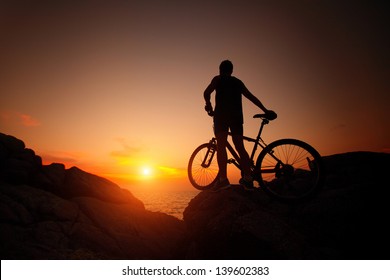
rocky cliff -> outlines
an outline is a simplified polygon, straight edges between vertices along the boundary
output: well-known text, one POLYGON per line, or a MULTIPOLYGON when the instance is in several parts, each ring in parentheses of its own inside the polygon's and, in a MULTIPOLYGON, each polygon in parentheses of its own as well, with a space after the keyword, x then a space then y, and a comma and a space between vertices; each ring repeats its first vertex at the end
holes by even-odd
POLYGON ((42 160, 20 140, 0 133, 0 259, 389 259, 389 232, 388 222, 390 190, 387 175, 390 169, 390 154, 360 152, 336 155, 324 158, 327 174, 324 187, 318 196, 304 203, 289 205, 273 200, 260 190, 248 193, 238 186, 216 193, 203 191, 191 201, 185 211, 183 221, 162 213, 156 213, 145 210, 144 205, 128 191, 105 179, 85 172, 75 167, 67 169, 61 164, 42 165, 42 160))
POLYGON ((165 214, 146 211, 143 204, 128 191, 103 178, 85 172, 75 167, 66 170, 63 164, 42 165, 41 159, 20 140, 8 135, 0 134, 0 251, 1 259, 175 259, 183 257, 182 246, 185 229, 183 222, 165 214))
POLYGON ((323 157, 327 172, 325 184, 319 195, 309 201, 293 205, 283 204, 268 197, 262 191, 248 192, 238 187, 216 193, 203 192, 191 201, 184 213, 184 217, 191 242, 189 246, 188 257, 196 259, 356 259, 390 259, 390 230, 388 224, 390 211, 388 173, 390 169, 390 154, 357 152, 323 157))

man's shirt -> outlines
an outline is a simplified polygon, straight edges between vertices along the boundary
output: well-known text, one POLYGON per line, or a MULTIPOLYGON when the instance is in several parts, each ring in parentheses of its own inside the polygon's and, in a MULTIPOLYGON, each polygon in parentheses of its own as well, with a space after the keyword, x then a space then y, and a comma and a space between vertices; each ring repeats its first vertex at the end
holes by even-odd
POLYGON ((219 75, 213 78, 212 83, 216 91, 215 104, 215 118, 221 121, 233 122, 236 123, 238 122, 242 124, 243 122, 242 95, 242 94, 245 89, 243 82, 236 77, 232 76, 219 75))

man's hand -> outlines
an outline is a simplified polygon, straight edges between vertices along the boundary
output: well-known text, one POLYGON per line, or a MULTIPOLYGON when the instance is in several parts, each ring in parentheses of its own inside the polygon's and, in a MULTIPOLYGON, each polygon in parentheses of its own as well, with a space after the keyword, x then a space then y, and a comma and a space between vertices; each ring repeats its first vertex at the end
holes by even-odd
POLYGON ((277 115, 274 111, 270 110, 265 110, 265 113, 268 120, 273 120, 277 118, 277 115))
POLYGON ((206 103, 205 107, 205 111, 207 112, 209 116, 213 116, 214 112, 213 113, 213 108, 211 104, 212 103, 206 103))

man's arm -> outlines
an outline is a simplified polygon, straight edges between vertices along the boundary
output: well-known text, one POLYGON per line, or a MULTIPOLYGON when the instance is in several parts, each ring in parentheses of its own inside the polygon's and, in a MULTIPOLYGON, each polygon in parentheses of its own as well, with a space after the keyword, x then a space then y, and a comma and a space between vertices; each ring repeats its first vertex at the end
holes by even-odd
POLYGON ((211 95, 212 93, 215 89, 215 77, 207 87, 204 92, 204 99, 206 104, 205 105, 205 110, 210 114, 213 110, 211 102, 211 95))
POLYGON ((259 99, 255 96, 247 89, 245 85, 243 87, 243 95, 253 103, 266 113, 269 111, 269 110, 265 108, 265 107, 259 99))
POLYGON ((206 104, 207 105, 211 105, 211 94, 214 90, 215 89, 213 83, 211 82, 205 90, 204 93, 204 97, 206 104))

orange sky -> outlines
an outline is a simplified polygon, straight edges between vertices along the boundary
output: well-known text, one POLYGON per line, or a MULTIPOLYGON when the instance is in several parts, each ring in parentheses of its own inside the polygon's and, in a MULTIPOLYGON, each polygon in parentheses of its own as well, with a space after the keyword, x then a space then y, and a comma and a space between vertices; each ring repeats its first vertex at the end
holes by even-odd
MULTIPOLYGON (((387 19, 385 9, 374 2, 362 4, 357 0, 351 7, 348 1, 193 1, 115 1, 108 1, 41 1, 2 1, 0 12, 0 131, 18 137, 43 157, 45 163, 63 162, 69 167, 75 165, 87 171, 107 177, 121 184, 145 185, 172 185, 190 188, 186 175, 187 161, 193 150, 212 136, 212 120, 205 114, 202 94, 212 77, 217 74, 220 61, 228 58, 235 64, 234 72, 265 105, 278 113, 279 118, 265 129, 264 140, 271 141, 280 138, 298 138, 312 144, 323 155, 359 150, 378 151, 389 151, 389 69, 387 19)), ((258 122, 250 117, 259 112, 254 105, 244 101, 245 121, 245 133, 252 136, 256 134, 258 122)))

